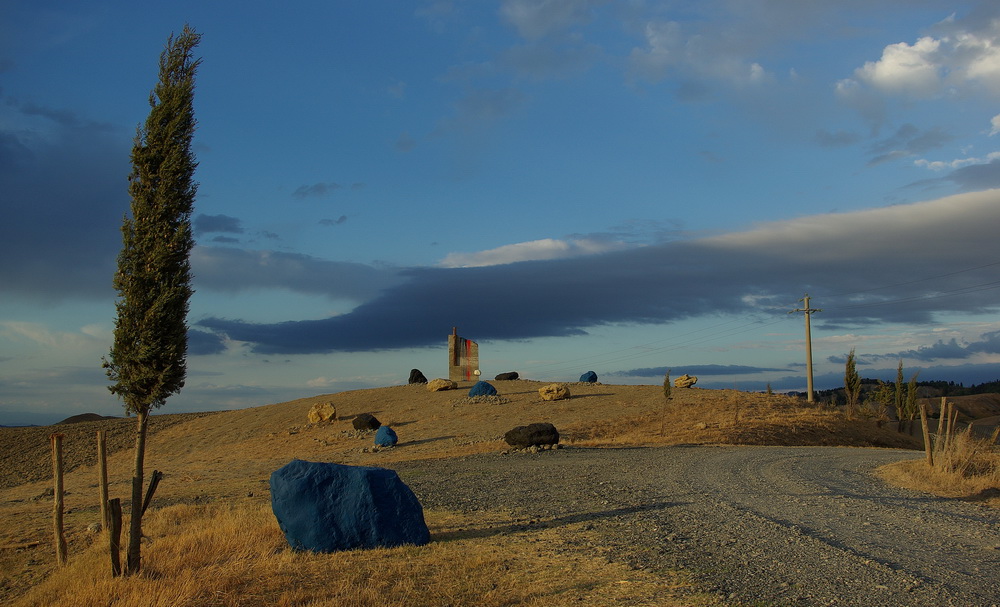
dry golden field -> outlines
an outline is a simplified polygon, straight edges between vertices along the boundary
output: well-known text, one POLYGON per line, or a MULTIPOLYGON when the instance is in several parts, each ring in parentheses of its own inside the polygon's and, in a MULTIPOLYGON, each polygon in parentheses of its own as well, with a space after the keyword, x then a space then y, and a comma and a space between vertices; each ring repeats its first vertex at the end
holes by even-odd
POLYGON ((0 530, 0 603, 26 605, 379 605, 386 592, 409 598, 399 604, 500 605, 641 604, 673 605, 711 603, 710 596, 699 598, 682 572, 657 577, 603 560, 595 554, 569 550, 548 529, 512 537, 474 533, 478 529, 511 524, 517 513, 425 512, 433 541, 427 546, 326 555, 301 554, 288 550, 269 510, 268 479, 271 472, 294 459, 389 467, 400 461, 452 457, 503 450, 502 433, 515 426, 539 421, 555 423, 565 447, 703 444, 842 445, 920 449, 920 440, 865 420, 847 420, 838 412, 787 397, 726 390, 675 389, 668 404, 660 387, 570 383, 571 399, 545 402, 538 396, 541 381, 492 381, 502 397, 491 402, 469 402, 466 384, 453 391, 430 392, 422 385, 399 386, 326 395, 243 410, 170 416, 168 402, 147 443, 146 474, 160 469, 164 475, 145 521, 144 570, 138 578, 114 579, 109 575, 105 535, 87 531, 87 526, 99 520, 97 474, 89 454, 96 451, 95 430, 106 426, 121 434, 109 463, 112 497, 128 498, 130 482, 129 420, 113 420, 39 428, 3 429, 0 457, 0 515, 6 524, 0 530), (52 545, 50 477, 48 433, 64 432, 67 459, 76 466, 65 478, 69 566, 57 570, 52 545), (367 411, 397 431, 400 441, 394 449, 372 450, 370 437, 352 433, 351 418, 367 411), (318 401, 334 404, 339 419, 329 424, 309 425, 306 412, 318 401))

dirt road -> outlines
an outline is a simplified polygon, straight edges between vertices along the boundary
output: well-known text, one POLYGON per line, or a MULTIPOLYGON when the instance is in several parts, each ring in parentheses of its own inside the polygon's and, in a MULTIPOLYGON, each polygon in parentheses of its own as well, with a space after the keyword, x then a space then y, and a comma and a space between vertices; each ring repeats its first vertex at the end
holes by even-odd
MULTIPOLYGON (((451 460, 393 465, 426 506, 467 510, 509 508, 523 515, 524 529, 537 525, 557 527, 583 521, 601 540, 568 538, 570 542, 645 569, 684 568, 731 605, 778 605, 981 606, 1000 605, 1000 519, 995 511, 969 503, 889 488, 871 474, 878 465, 920 456, 911 451, 823 447, 678 447, 603 450, 569 449, 535 454, 487 455, 451 460)), ((518 533, 516 526, 495 533, 518 533)))

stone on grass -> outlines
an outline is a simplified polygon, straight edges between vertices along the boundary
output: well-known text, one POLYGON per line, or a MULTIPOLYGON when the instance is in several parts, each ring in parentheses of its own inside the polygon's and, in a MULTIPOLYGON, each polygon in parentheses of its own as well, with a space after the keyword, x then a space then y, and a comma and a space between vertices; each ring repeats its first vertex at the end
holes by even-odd
POLYGON ((295 460, 272 473, 270 480, 272 510, 289 545, 292 549, 326 552, 363 548, 394 547, 406 544, 423 545, 429 542, 430 537, 419 501, 413 493, 399 478, 394 470, 295 460))
POLYGON ((674 380, 674 386, 678 388, 687 388, 693 386, 697 381, 697 377, 686 374, 679 377, 674 380))
POLYGON ((515 371, 513 372, 509 372, 501 373, 495 376, 495 380, 502 381, 515 380, 519 379, 519 373, 515 371))
POLYGON ((377 430, 381 425, 380 421, 373 415, 369 413, 362 413, 355 417, 352 422, 354 429, 359 430, 377 430))
POLYGON ((581 375, 579 381, 585 383, 597 383, 597 374, 593 371, 589 371, 581 375))
POLYGON ((419 369, 412 369, 409 376, 408 384, 424 384, 429 383, 427 379, 422 373, 419 369))
POLYGON ((497 395, 497 391, 495 387, 486 381, 479 381, 473 385, 468 394, 469 397, 484 396, 492 396, 497 395))
POLYGON ((549 423, 535 423, 524 426, 519 426, 512 429, 505 433, 504 439, 507 444, 517 448, 528 448, 533 446, 552 445, 558 444, 559 440, 559 435, 557 430, 553 424, 549 423))
POLYGON ((570 397, 570 392, 567 386, 560 384, 550 384, 539 388, 538 393, 543 400, 552 401, 565 399, 570 397))
POLYGON ((398 441, 398 437, 394 430, 391 427, 383 425, 378 428, 374 440, 374 444, 381 447, 392 447, 396 445, 398 441))
POLYGON ((316 424, 336 421, 337 417, 336 409, 333 404, 329 402, 317 403, 312 406, 308 413, 308 420, 310 424, 316 424))
POLYGON ((444 391, 458 388, 457 383, 448 379, 438 378, 428 382, 427 387, 428 391, 444 391))

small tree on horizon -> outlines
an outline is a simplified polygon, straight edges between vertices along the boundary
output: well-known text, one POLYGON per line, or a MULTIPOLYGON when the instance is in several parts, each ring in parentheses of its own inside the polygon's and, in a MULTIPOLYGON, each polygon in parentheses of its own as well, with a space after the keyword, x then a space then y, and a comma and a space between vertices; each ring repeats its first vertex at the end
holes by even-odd
POLYGON ((112 384, 108 389, 122 400, 127 414, 136 414, 137 422, 126 575, 138 574, 141 566, 141 532, 145 443, 149 411, 162 406, 167 398, 185 386, 187 344, 187 315, 192 291, 189 255, 194 243, 190 222, 197 186, 192 178, 197 164, 190 149, 196 124, 193 108, 194 79, 200 60, 193 59, 192 52, 201 39, 187 24, 179 37, 170 36, 159 60, 159 80, 149 97, 151 109, 144 125, 138 127, 131 154, 132 170, 128 177, 132 216, 125 215, 122 226, 123 243, 113 284, 118 293, 113 347, 102 363, 112 384))
POLYGON ((847 414, 848 418, 853 419, 856 415, 860 399, 861 387, 861 379, 856 370, 856 361, 855 350, 853 347, 848 355, 845 367, 845 392, 847 407, 847 414))

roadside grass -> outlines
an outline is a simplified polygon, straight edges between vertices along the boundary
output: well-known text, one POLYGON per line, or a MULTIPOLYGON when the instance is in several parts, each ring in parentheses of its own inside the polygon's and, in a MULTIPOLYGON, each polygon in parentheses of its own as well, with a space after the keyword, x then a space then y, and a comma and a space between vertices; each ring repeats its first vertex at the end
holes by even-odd
MULTIPOLYGON (((920 438, 886 431, 870 420, 851 420, 838 410, 818 404, 808 404, 800 399, 785 395, 745 392, 734 390, 720 390, 709 407, 697 401, 672 399, 662 412, 650 412, 640 415, 615 417, 569 425, 559 431, 566 443, 580 446, 601 447, 632 445, 656 445, 690 443, 707 444, 780 445, 842 445, 872 447, 921 448, 920 438)), ((686 389, 675 389, 673 395, 684 394, 686 389)))
POLYGON ((938 496, 980 501, 992 507, 1000 507, 1000 449, 996 444, 996 436, 988 438, 975 435, 970 430, 953 434, 951 438, 934 451, 934 466, 929 466, 925 458, 899 462, 882 467, 879 471, 882 478, 891 485, 927 492, 938 496))
POLYGON ((534 528, 506 513, 460 514, 431 510, 425 513, 433 538, 430 545, 319 554, 289 549, 267 504, 246 500, 236 504, 177 505, 150 512, 146 518, 142 574, 130 578, 111 577, 106 534, 98 534, 93 544, 13 603, 18 607, 176 607, 191 606, 370 607, 392 605, 449 605, 453 607, 554 606, 626 602, 630 605, 715 605, 712 596, 696 593, 684 573, 637 571, 567 544, 566 537, 585 538, 588 532, 579 525, 534 528))

